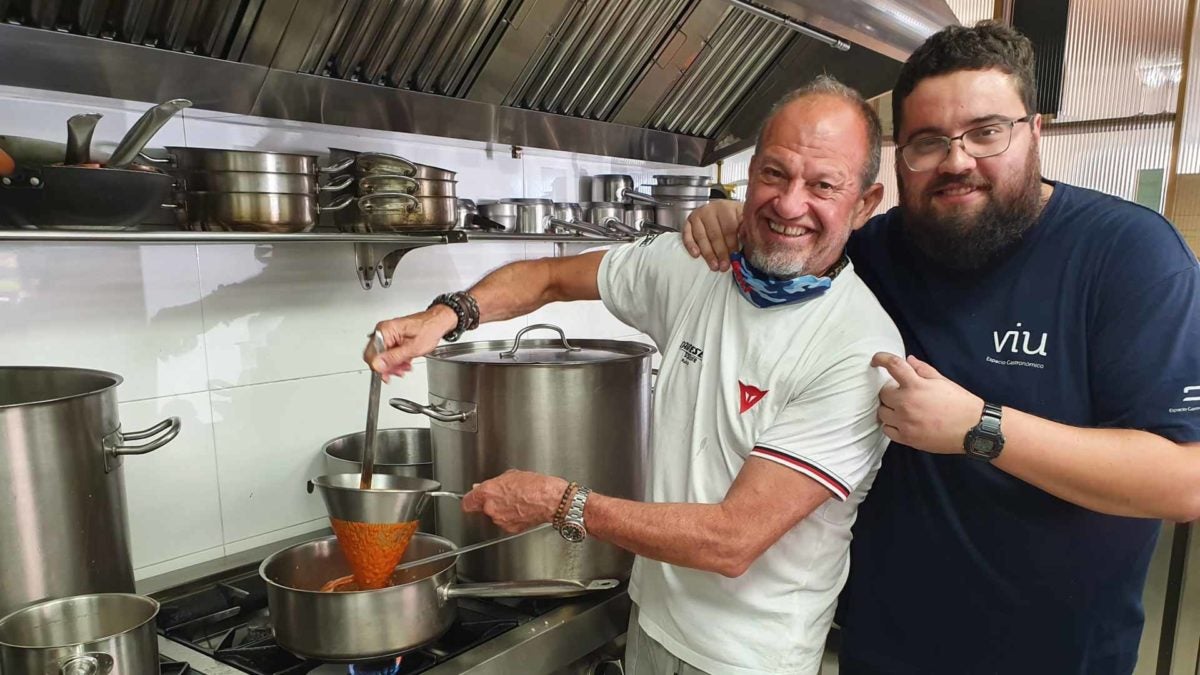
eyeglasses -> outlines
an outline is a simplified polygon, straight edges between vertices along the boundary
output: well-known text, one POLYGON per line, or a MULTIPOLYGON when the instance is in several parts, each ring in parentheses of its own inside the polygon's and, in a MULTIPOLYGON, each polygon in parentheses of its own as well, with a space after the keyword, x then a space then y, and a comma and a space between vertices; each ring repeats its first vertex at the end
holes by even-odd
POLYGON ((899 153, 910 170, 916 172, 930 171, 937 167, 948 155, 953 142, 961 139, 964 152, 975 158, 983 158, 995 156, 1004 153, 1010 146, 1014 124, 1031 122, 1038 114, 1034 113, 1024 117, 1008 121, 997 122, 971 129, 955 137, 937 136, 919 138, 899 147, 899 153))

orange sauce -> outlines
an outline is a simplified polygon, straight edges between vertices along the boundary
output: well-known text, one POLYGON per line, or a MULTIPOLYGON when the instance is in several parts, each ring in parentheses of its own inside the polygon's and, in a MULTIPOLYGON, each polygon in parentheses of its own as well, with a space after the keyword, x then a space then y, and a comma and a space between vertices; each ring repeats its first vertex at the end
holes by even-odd
POLYGON ((322 587, 321 591, 333 591, 374 590, 387 586, 395 568, 402 558, 413 535, 419 524, 419 520, 399 523, 370 523, 347 521, 330 518, 332 527, 353 574, 349 577, 331 580, 322 587))

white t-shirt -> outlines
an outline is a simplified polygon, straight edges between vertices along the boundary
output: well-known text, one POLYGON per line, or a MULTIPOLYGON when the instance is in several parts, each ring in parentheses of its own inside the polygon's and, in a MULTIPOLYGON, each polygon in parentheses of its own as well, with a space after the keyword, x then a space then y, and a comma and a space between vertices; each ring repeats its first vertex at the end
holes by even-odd
POLYGON ((820 483, 834 496, 784 535, 738 579, 637 557, 629 591, 640 609, 640 627, 677 657, 713 675, 817 674, 836 599, 848 573, 850 529, 888 443, 877 420, 878 391, 887 380, 886 372, 868 365, 874 352, 904 353, 899 331, 849 264, 825 294, 801 304, 759 309, 740 295, 730 274, 713 272, 685 252, 680 235, 654 236, 610 250, 601 263, 598 282, 604 304, 616 317, 651 336, 661 351, 662 363, 656 386, 645 499, 652 502, 721 503, 748 456, 758 456, 795 470, 820 483))

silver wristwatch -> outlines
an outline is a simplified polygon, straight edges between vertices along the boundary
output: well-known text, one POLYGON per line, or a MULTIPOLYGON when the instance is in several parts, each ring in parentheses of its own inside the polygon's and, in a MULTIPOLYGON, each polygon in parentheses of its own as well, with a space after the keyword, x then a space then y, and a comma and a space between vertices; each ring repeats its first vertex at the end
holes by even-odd
POLYGON ((579 487, 573 496, 572 501, 563 520, 562 526, 559 531, 561 536, 568 541, 574 543, 581 543, 586 539, 587 534, 584 522, 584 512, 587 500, 591 490, 585 487, 579 487))

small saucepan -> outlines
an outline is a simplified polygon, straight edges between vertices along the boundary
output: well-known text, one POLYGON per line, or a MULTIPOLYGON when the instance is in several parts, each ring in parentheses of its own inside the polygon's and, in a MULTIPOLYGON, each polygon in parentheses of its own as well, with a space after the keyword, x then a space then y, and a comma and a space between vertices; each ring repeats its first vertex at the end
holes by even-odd
MULTIPOLYGON (((394 573, 391 586, 370 591, 324 592, 320 590, 329 581, 352 574, 334 535, 287 548, 265 559, 258 572, 267 584, 269 611, 276 639, 284 649, 303 658, 342 663, 355 663, 391 657, 432 642, 446 632, 455 621, 458 597, 535 597, 571 595, 614 588, 620 583, 614 579, 600 579, 588 583, 562 580, 549 580, 456 585, 456 558, 444 559, 394 573)), ((402 561, 415 561, 459 548, 447 539, 418 532, 411 541, 402 561)))

